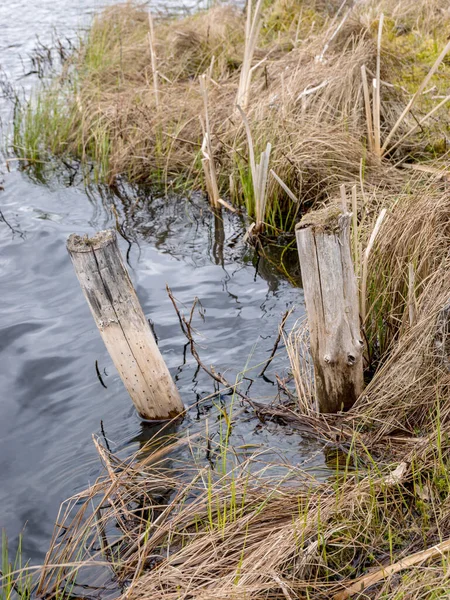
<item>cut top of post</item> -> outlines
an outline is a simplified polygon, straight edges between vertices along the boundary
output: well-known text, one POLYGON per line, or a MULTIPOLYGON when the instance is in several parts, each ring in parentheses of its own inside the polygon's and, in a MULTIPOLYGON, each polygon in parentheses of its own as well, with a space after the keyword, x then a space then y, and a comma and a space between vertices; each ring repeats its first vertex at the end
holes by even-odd
POLYGON ((347 220, 350 219, 351 213, 342 213, 342 206, 336 204, 304 215, 300 222, 296 226, 296 230, 310 228, 317 233, 337 233, 343 225, 345 225, 347 220))
POLYGON ((108 230, 98 231, 93 237, 89 238, 88 235, 82 236, 75 234, 70 235, 67 241, 67 249, 69 253, 88 252, 102 248, 114 243, 116 240, 115 230, 109 229, 108 230))

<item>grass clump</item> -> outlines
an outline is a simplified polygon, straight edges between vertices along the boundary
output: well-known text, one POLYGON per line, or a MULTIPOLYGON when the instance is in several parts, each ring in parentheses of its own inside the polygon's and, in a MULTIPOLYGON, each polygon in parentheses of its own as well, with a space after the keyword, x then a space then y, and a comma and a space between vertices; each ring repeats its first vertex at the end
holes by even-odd
POLYGON ((28 600, 31 596, 32 592, 32 576, 27 570, 28 565, 24 562, 22 548, 23 535, 19 535, 17 549, 13 561, 11 560, 8 539, 5 531, 3 529, 1 541, 1 558, 0 581, 0 600, 9 600, 14 597, 19 597, 24 600, 28 600))
MULTIPOLYGON (((180 440, 172 447, 147 449, 143 455, 123 464, 99 445, 99 451, 107 467, 107 474, 86 491, 69 501, 63 510, 50 552, 39 582, 40 593, 56 593, 56 583, 82 577, 84 569, 94 566, 101 570, 112 569, 117 580, 127 585, 125 596, 135 598, 179 598, 182 594, 196 599, 267 598, 336 598, 371 570, 379 571, 402 558, 445 541, 450 534, 449 524, 450 486, 447 473, 450 459, 448 439, 442 434, 430 436, 428 445, 398 441, 403 461, 393 463, 372 455, 355 434, 343 441, 345 458, 326 481, 315 478, 300 468, 265 462, 263 451, 234 463, 229 456, 227 472, 199 459, 207 439, 185 440, 192 449, 191 477, 186 477, 186 465, 166 466, 164 456, 177 450, 180 440)), ((414 584, 444 586, 446 568, 437 561, 432 568, 432 577, 425 582, 423 565, 400 569, 403 579, 384 573, 377 583, 365 592, 368 598, 397 598, 406 589, 415 598, 414 584)), ((233 454, 233 446, 229 439, 217 452, 233 454)))
MULTIPOLYGON (((339 9, 339 4, 290 0, 274 0, 259 7, 261 22, 256 23, 250 50, 245 16, 236 8, 221 4, 183 19, 156 18, 150 45, 148 12, 132 3, 109 8, 95 18, 91 28, 65 67, 60 78, 38 94, 37 98, 17 107, 13 145, 21 158, 33 164, 48 161, 51 154, 93 162, 95 179, 113 183, 118 176, 126 176, 132 183, 148 183, 185 189, 207 188, 202 161, 203 130, 201 120, 204 106, 197 78, 205 73, 209 76, 208 103, 211 145, 220 196, 244 204, 250 216, 257 219, 247 136, 236 106, 243 67, 249 72, 245 79, 245 107, 256 157, 271 143, 270 167, 299 201, 298 207, 273 176, 268 178, 264 220, 271 233, 293 230, 299 211, 330 199, 343 181, 358 180, 362 158, 367 179, 379 177, 379 158, 367 144, 366 110, 360 70, 365 66, 370 83, 376 69, 378 24, 381 11, 385 12, 385 25, 381 29, 380 132, 382 141, 386 139, 420 82, 420 76, 431 68, 445 41, 426 2, 401 10, 395 1, 339 9), (409 86, 403 81, 417 56, 416 37, 434 49, 420 55, 420 68, 409 86), (418 17, 424 10, 428 16, 425 20, 418 17)), ((409 132, 445 94, 447 62, 443 61, 429 82, 433 90, 416 98, 414 110, 401 119, 386 151, 395 162, 410 160, 411 153, 422 160, 441 154, 447 129, 445 104, 416 130, 409 132)))

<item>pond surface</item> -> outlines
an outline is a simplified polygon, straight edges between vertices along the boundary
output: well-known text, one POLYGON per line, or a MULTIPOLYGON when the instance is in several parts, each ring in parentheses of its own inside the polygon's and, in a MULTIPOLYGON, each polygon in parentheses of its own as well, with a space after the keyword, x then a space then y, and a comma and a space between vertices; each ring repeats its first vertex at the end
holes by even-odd
MULTIPOLYGON (((92 434, 100 433, 101 425, 114 450, 132 454, 153 430, 139 421, 129 398, 107 354, 76 279, 64 244, 70 233, 91 233, 116 224, 107 195, 76 185, 67 186, 62 183, 39 184, 2 157, 1 172, 0 209, 5 220, 0 221, 0 527, 6 529, 13 550, 24 527, 24 558, 36 563, 43 560, 60 502, 84 488, 99 475, 100 465, 92 441, 92 434), (101 386, 95 369, 96 360, 107 388, 101 386)), ((213 382, 200 372, 185 346, 185 341, 165 289, 166 282, 188 311, 195 296, 200 299, 205 319, 196 316, 200 353, 206 365, 215 365, 232 382, 238 372, 266 361, 272 349, 281 317, 287 308, 297 304, 296 317, 302 315, 302 290, 281 279, 270 264, 261 260, 256 268, 253 253, 241 242, 244 225, 239 217, 223 213, 222 219, 214 218, 203 198, 153 198, 124 187, 115 200, 119 217, 133 234, 131 246, 120 237, 121 250, 128 255, 131 275, 146 315, 153 320, 160 348, 182 394, 183 401, 189 405, 213 391, 213 382)), ((11 0, 0 3, 0 64, 11 82, 28 90, 37 82, 23 74, 31 69, 28 55, 35 45, 36 35, 49 44, 54 28, 63 36, 73 37, 78 27, 88 22, 90 15, 104 4, 93 0, 11 0)), ((257 444, 283 449, 294 463, 322 464, 322 456, 317 447, 295 435, 287 436, 277 427, 258 427, 255 419, 236 424, 231 441, 235 444, 257 444)), ((251 389, 252 397, 268 402, 276 395, 276 386, 257 377, 251 389)), ((273 382, 275 373, 285 376, 288 366, 286 355, 281 352, 266 373, 273 382)), ((183 427, 200 428, 207 410, 192 410, 183 427)), ((12 109, 6 99, 0 100, 0 112, 6 132, 12 109)), ((246 373, 255 379, 261 366, 246 373)))

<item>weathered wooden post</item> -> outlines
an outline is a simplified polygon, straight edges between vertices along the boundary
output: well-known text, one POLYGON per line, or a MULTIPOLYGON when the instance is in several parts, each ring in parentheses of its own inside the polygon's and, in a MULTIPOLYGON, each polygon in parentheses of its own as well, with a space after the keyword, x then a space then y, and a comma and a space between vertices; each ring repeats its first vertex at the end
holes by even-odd
POLYGON ((339 206, 332 206, 306 215, 296 226, 296 235, 310 335, 311 351, 314 365, 317 400, 320 412, 328 413, 350 408, 363 390, 363 364, 362 359, 363 343, 360 333, 360 329, 357 287, 350 250, 350 213, 343 214, 339 206))
POLYGON ((121 256, 114 230, 99 231, 93 238, 72 234, 67 241, 67 248, 72 260, 77 277, 107 349, 140 416, 149 420, 161 420, 175 417, 184 410, 179 394, 152 334, 121 256))

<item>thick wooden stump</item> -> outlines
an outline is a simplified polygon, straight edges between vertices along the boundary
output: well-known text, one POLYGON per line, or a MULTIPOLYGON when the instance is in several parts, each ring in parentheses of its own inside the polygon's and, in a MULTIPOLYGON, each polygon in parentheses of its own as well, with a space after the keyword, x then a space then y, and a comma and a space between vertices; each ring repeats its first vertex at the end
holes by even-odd
POLYGON ((107 349, 123 381, 140 416, 150 420, 161 420, 175 417, 184 410, 179 394, 155 341, 124 264, 118 246, 115 232, 111 230, 98 232, 93 238, 83 237, 73 234, 68 239, 67 248, 72 260, 80 284, 107 349))
POLYGON ((296 235, 310 335, 311 350, 315 373, 316 393, 319 411, 328 413, 350 408, 363 390, 363 364, 362 359, 363 343, 360 332, 357 285, 352 262, 350 247, 350 213, 342 214, 339 208, 332 207, 307 214, 296 227, 296 235))

